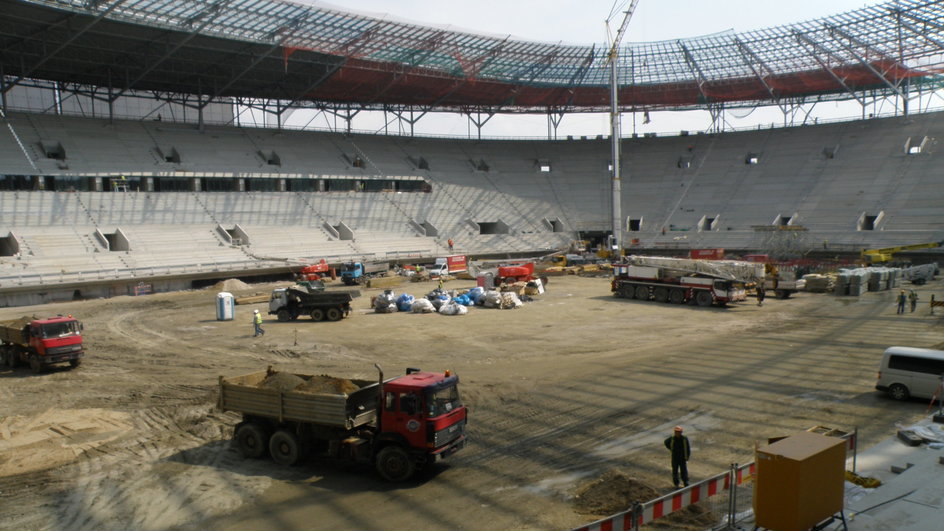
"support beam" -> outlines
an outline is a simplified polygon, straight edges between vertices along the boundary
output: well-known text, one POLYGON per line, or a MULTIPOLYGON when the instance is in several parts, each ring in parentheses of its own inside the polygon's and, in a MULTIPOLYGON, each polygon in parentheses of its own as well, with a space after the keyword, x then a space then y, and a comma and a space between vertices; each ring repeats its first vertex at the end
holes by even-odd
POLYGON ((149 74, 166 61, 189 42, 200 34, 201 31, 214 21, 214 20, 232 0, 221 0, 189 18, 185 23, 190 24, 202 19, 202 23, 198 26, 192 29, 189 34, 155 61, 148 66, 132 80, 112 96, 115 100, 131 89, 149 74))
MULTIPOLYGON (((109 14, 127 0, 116 0, 113 4, 103 11, 95 18, 78 31, 72 32, 71 36, 52 51, 48 53, 40 60, 11 82, 3 91, 7 91, 24 79, 30 77, 32 73, 39 69, 43 65, 54 57, 60 52, 82 36, 89 30, 102 20, 109 14)), ((97 2, 89 6, 94 9, 97 6, 97 2)))
POLYGON ((734 41, 741 56, 746 65, 747 65, 765 88, 774 102, 781 110, 785 115, 788 111, 786 105, 782 104, 779 97, 767 82, 765 75, 762 75, 754 65, 759 65, 766 71, 767 75, 775 75, 771 68, 760 58, 742 41, 738 37, 734 37, 734 41))
MULTIPOLYGON (((835 36, 838 35, 862 48, 868 49, 869 47, 854 37, 836 27, 827 26, 830 35, 836 42, 859 62, 863 66, 875 75, 900 97, 904 97, 897 84, 892 82, 886 77, 884 73, 879 72, 873 65, 854 49, 840 39, 835 36)), ((898 60, 893 59, 895 66, 902 66, 898 60)))
MULTIPOLYGON (((272 54, 276 50, 283 46, 284 43, 293 33, 309 16, 310 12, 307 12, 292 20, 288 25, 278 29, 285 30, 279 38, 264 52, 260 54, 245 68, 238 74, 230 78, 226 84, 215 90, 211 96, 204 103, 200 103, 198 107, 201 117, 201 125, 202 123, 202 110, 208 105, 215 100, 230 87, 241 79, 261 62, 272 54)), ((272 34, 274 39, 278 34, 278 30, 272 34)))
POLYGON ((821 46, 819 43, 815 42, 805 35, 798 32, 794 32, 795 38, 803 45, 809 46, 811 55, 818 64, 841 86, 864 108, 868 105, 849 87, 817 53, 817 49, 822 50, 828 54, 832 53, 821 46))
POLYGON ((684 57, 696 81, 699 91, 702 96, 703 100, 707 105, 710 101, 710 99, 703 87, 707 80, 699 65, 690 52, 687 46, 681 41, 677 41, 677 43, 683 52, 684 57))

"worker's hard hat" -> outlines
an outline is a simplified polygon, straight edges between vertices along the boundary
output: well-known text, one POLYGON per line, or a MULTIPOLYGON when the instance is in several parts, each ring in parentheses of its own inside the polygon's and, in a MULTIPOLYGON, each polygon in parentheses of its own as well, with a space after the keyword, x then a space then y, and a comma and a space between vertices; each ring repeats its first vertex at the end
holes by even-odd
POLYGON ((257 309, 253 311, 255 312, 254 313, 258 314, 259 312, 259 310, 257 309))
POLYGON ((683 432, 683 428, 680 426, 675 426, 674 429, 675 432, 679 432, 679 433, 683 432))

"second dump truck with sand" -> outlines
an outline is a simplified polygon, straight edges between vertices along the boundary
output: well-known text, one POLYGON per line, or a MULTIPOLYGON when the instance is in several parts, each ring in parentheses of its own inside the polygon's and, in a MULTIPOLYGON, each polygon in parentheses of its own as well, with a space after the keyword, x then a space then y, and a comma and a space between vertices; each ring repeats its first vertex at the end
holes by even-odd
POLYGON ((269 370, 236 377, 219 377, 219 408, 243 414, 243 420, 235 428, 235 442, 244 457, 258 458, 268 454, 276 463, 294 465, 308 455, 373 464, 378 474, 388 481, 397 482, 407 480, 424 467, 456 452, 465 445, 466 409, 458 395, 458 377, 448 371, 441 373, 407 369, 404 375, 385 380, 378 365, 379 374, 377 381, 288 373, 269 370))

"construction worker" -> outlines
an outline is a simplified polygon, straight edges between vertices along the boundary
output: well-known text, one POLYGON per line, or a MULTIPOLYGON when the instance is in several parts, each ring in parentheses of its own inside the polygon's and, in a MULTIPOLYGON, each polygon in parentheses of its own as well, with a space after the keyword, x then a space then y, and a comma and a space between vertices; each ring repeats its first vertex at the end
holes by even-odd
POLYGON ((264 335, 265 331, 261 327, 263 320, 262 316, 257 308, 256 310, 253 311, 253 316, 254 332, 253 337, 264 335))
POLYGON ((766 282, 762 281, 757 285, 756 289, 757 305, 762 306, 765 298, 766 292, 765 287, 765 283, 766 282))
POLYGON ((664 442, 665 447, 671 452, 671 460, 673 483, 676 488, 680 488, 680 479, 686 488, 689 484, 689 478, 687 468, 687 462, 691 454, 691 450, 689 441, 687 437, 683 435, 683 430, 681 426, 675 426, 672 436, 668 437, 664 442))
POLYGON ((897 314, 901 314, 905 313, 905 305, 907 301, 907 296, 905 290, 902 289, 897 297, 897 314))
POLYGON ((450 237, 447 241, 448 246, 450 251, 452 251, 454 248, 454 242, 450 237))
POLYGON ((918 299, 917 293, 913 289, 909 291, 908 297, 910 304, 910 309, 911 313, 915 312, 918 299))

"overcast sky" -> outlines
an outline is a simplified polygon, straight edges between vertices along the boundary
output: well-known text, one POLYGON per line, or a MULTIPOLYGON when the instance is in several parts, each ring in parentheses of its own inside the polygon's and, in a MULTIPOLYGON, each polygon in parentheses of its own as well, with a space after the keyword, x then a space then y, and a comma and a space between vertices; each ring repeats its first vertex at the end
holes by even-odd
MULTIPOLYGON (((387 15, 420 24, 450 25, 458 29, 514 36, 529 40, 583 44, 602 42, 606 39, 604 22, 614 4, 612 0, 481 0, 467 1, 445 0, 346 0, 318 3, 371 14, 387 15)), ((704 35, 732 29, 740 32, 817 18, 880 3, 857 0, 794 0, 790 2, 762 0, 640 0, 624 41, 655 41, 704 35)), ((618 26, 623 17, 619 12, 614 17, 614 26, 618 26)), ((617 5, 627 5, 624 0, 617 5)))
MULTIPOLYGON (((525 40, 589 45, 608 41, 605 22, 614 6, 613 0, 479 0, 468 1, 446 0, 294 0, 299 2, 425 25, 448 26, 452 29, 481 33, 513 36, 525 40)), ((819 18, 884 2, 855 0, 794 0, 790 2, 761 0, 640 0, 623 42, 657 41, 699 36, 731 30, 742 32, 819 18)), ((623 115, 623 133, 668 132, 686 129, 695 131, 707 128, 711 121, 706 112, 664 113, 653 114, 651 124, 643 125, 639 116, 623 115)), ((483 136, 542 136, 547 134, 547 118, 542 116, 500 116, 489 121, 483 129, 483 136)), ((559 136, 609 134, 609 123, 606 114, 571 114, 564 118, 558 131, 559 136)), ((435 134, 466 135, 470 130, 467 120, 438 114, 421 119, 416 132, 435 134)), ((782 120, 782 114, 772 109, 734 111, 729 118, 732 127, 739 127, 782 120)), ((813 114, 821 117, 850 116, 860 108, 854 105, 830 103, 818 105, 813 114)), ((363 114, 355 120, 355 129, 384 131, 384 118, 363 114)), ((614 33, 624 17, 617 11, 611 22, 614 33)), ((333 125, 323 116, 310 123, 319 127, 333 125)), ((392 133, 396 125, 388 122, 385 127, 392 133)), ((619 1, 615 6, 624 8, 629 2, 619 1)))

